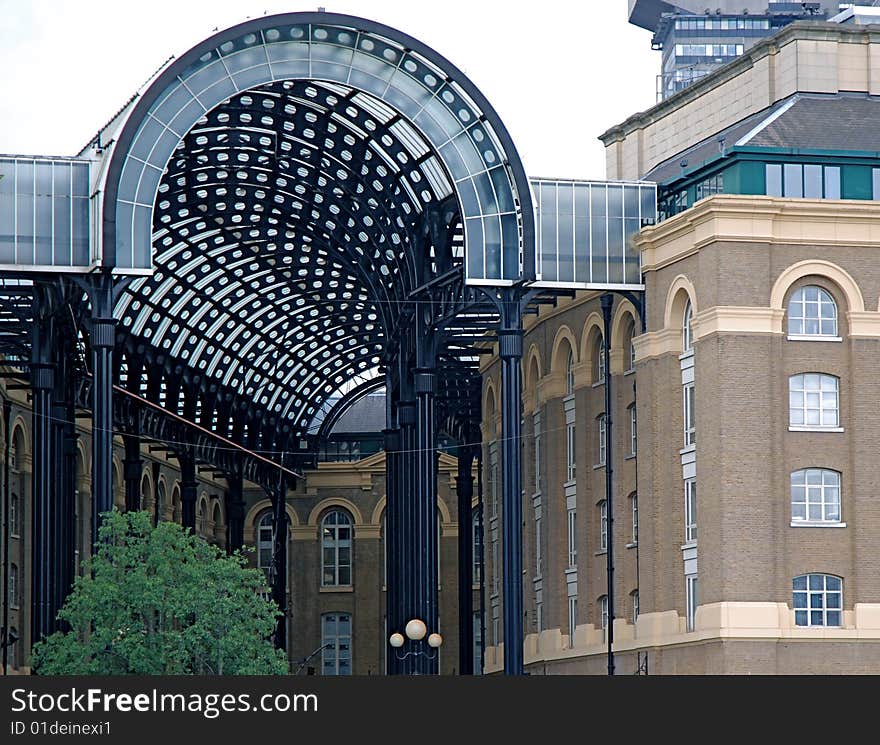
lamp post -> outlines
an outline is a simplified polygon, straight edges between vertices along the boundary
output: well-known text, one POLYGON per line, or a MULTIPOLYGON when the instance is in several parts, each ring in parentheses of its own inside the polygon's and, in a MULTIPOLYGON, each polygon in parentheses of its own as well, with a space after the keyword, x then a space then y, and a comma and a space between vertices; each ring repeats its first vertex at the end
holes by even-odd
MULTIPOLYGON (((438 651, 443 642, 442 636, 436 632, 428 633, 427 626, 422 620, 415 618, 406 623, 404 634, 397 632, 392 633, 389 638, 389 643, 392 648, 397 659, 401 661, 411 656, 416 657, 422 657, 432 660, 437 657, 438 651), (422 642, 427 635, 426 642, 431 651, 424 650, 420 644, 416 649, 400 653, 399 651, 408 639, 415 643, 422 642)), ((418 674, 417 670, 414 674, 418 674)))

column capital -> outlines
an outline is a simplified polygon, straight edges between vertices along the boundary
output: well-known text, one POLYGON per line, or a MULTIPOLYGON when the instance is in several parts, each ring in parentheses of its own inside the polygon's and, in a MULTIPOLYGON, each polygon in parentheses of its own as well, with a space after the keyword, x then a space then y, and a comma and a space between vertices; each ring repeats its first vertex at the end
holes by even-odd
POLYGON ((115 345, 115 335, 116 319, 110 318, 94 318, 91 322, 91 326, 90 341, 93 348, 113 348, 115 345))
POLYGON ((502 359, 521 358, 523 353, 523 332, 519 329, 502 329, 498 331, 499 349, 499 354, 502 359))

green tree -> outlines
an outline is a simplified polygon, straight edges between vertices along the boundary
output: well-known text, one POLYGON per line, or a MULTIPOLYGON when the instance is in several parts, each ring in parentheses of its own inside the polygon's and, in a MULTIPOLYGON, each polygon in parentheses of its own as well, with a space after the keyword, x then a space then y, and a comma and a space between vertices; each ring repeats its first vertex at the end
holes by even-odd
POLYGON ((57 617, 70 625, 67 632, 57 632, 33 647, 32 662, 35 672, 48 675, 183 674, 287 674, 287 664, 283 651, 275 649, 269 639, 280 614, 276 604, 259 596, 265 579, 260 571, 247 567, 246 558, 236 551, 231 557, 176 524, 165 521, 154 527, 147 512, 113 512, 105 514, 97 555, 90 559, 57 617))

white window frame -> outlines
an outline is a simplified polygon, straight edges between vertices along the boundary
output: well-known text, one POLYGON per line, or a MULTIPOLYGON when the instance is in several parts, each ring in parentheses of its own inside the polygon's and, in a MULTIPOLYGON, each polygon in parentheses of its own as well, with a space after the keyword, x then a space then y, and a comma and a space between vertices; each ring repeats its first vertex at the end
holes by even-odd
POLYGON ((790 496, 791 520, 793 524, 839 524, 842 519, 841 473, 835 470, 823 468, 807 468, 793 471, 790 476, 790 496), (814 516, 816 512, 810 507, 818 507, 818 517, 814 516), (795 512, 803 512, 802 516, 796 516, 795 512), (804 510, 798 509, 801 504, 804 510))
POLYGON ((684 434, 684 446, 687 447, 695 446, 696 442, 695 400, 695 386, 694 382, 690 382, 683 385, 682 389, 683 395, 683 412, 684 434))
POLYGON ((321 615, 322 648, 322 660, 321 675, 346 676, 353 675, 353 625, 352 614, 345 612, 332 612, 321 615), (344 623, 343 619, 347 619, 349 634, 341 634, 339 630, 340 623, 344 623), (328 635, 328 622, 332 617, 334 626, 332 635, 328 635), (342 671, 340 663, 346 660, 348 661, 347 671, 342 671), (332 663, 332 672, 328 672, 328 663, 332 663))
POLYGON ((271 583, 274 572, 274 523, 271 511, 266 510, 257 520, 255 526, 255 543, 257 563, 257 568, 262 570, 267 578, 267 582, 271 583), (264 551, 268 550, 268 562, 264 562, 264 551))
POLYGON ((571 508, 567 510, 567 544, 568 568, 573 568, 577 566, 577 537, 576 526, 577 520, 576 509, 571 508))
POLYGON ((640 591, 636 590, 631 594, 632 598, 632 602, 633 622, 635 623, 639 615, 639 592, 640 591))
POLYGON ((838 340, 838 308, 833 296, 823 287, 816 285, 806 285, 796 289, 790 297, 787 308, 787 331, 789 340, 808 340, 812 339, 831 340, 838 340), (816 299, 806 299, 808 291, 816 291, 816 299), (815 323, 819 331, 807 331, 809 323, 815 323), (830 315, 823 317, 823 313, 830 307, 830 315), (814 310, 817 315, 809 315, 814 310))
POLYGON ((606 462, 606 414, 602 413, 597 418, 598 440, 597 438, 598 448, 598 466, 605 466, 606 462))
POLYGON ((600 552, 607 551, 608 541, 608 523, 607 500, 604 499, 599 502, 600 520, 600 529, 599 544, 600 552))
POLYGON ((472 577, 472 584, 479 585, 482 578, 482 565, 481 558, 483 539, 479 517, 479 507, 474 507, 471 512, 471 517, 472 523, 471 527, 472 531, 472 562, 473 566, 472 577))
POLYGON ((490 518, 497 518, 498 514, 499 480, 498 450, 496 441, 491 441, 489 449, 489 486, 490 518))
POLYGON ((572 395, 574 392, 575 379, 574 372, 574 362, 573 353, 570 349, 569 351, 566 364, 566 396, 572 395))
POLYGON ((9 606, 16 609, 20 607, 19 596, 18 597, 20 583, 19 568, 17 564, 11 563, 9 566, 8 587, 9 599, 9 606))
POLYGON ((569 637, 569 645, 573 647, 576 627, 577 625, 577 596, 569 596, 568 601, 568 615, 569 637))
POLYGON ((499 569, 498 565, 499 559, 498 555, 499 551, 498 541, 493 538, 492 543, 492 577, 491 586, 493 595, 497 595, 499 591, 499 569))
POLYGON ((576 480, 576 423, 573 421, 566 424, 566 481, 569 482, 576 480))
POLYGON ((637 419, 636 404, 634 403, 628 407, 630 415, 630 456, 635 456, 637 453, 637 419))
POLYGON ((535 577, 537 578, 542 577, 543 568, 542 555, 542 529, 543 519, 539 516, 535 516, 535 577))
POLYGON ((685 576, 686 590, 686 627, 689 632, 694 630, 696 609, 699 603, 698 592, 698 574, 690 574, 685 576))
POLYGON ((793 594, 792 605, 795 616, 795 626, 804 627, 841 627, 843 623, 843 580, 840 576, 818 573, 810 573, 794 577, 792 581, 793 594), (829 624, 829 614, 836 622, 829 624), (820 615, 817 623, 816 614, 820 615), (801 586, 799 580, 804 580, 801 586), (820 598, 819 602, 813 599, 820 598), (829 584, 829 579, 834 581, 829 584), (832 605, 836 601, 836 606, 832 605))
POLYGON ((697 539, 697 484, 695 478, 689 478, 684 480, 685 504, 685 543, 695 543, 697 539))
POLYGON ((17 493, 11 491, 9 506, 9 531, 11 539, 20 537, 19 515, 20 512, 19 497, 17 493))
POLYGON ((794 431, 802 430, 813 431, 842 431, 840 424, 840 381, 838 377, 823 373, 811 372, 792 375, 789 379, 789 430, 794 431), (809 422, 811 418, 817 419, 819 422, 809 422), (828 401, 833 401, 833 405, 829 405, 828 401))
POLYGON ((353 585, 354 564, 353 559, 354 548, 353 521, 348 513, 340 509, 332 509, 325 514, 321 521, 321 587, 347 587, 353 585), (349 549, 349 560, 346 565, 340 561, 340 549, 349 549), (333 562, 327 563, 326 549, 331 549, 333 553, 333 562), (347 528, 349 538, 340 538, 340 531, 347 528), (327 581, 326 575, 328 570, 333 572, 333 577, 331 581, 327 581), (348 572, 348 582, 341 581, 346 568, 348 572), (328 522, 330 518, 336 516, 333 525, 328 522), (344 518, 344 522, 339 521, 344 518))
POLYGON ((633 530, 632 537, 632 545, 638 545, 638 494, 634 493, 631 498, 632 518, 632 526, 633 530))
POLYGON ((608 595, 603 595, 599 597, 600 615, 600 620, 601 628, 603 631, 607 630, 609 617, 608 595))
POLYGON ((682 318, 682 353, 687 354, 693 352, 693 330, 692 326, 693 314, 691 302, 689 298, 686 303, 682 318))
POLYGON ((595 385, 600 385, 604 384, 606 375, 605 360, 605 343, 604 336, 600 336, 597 345, 597 378, 594 382, 595 385))

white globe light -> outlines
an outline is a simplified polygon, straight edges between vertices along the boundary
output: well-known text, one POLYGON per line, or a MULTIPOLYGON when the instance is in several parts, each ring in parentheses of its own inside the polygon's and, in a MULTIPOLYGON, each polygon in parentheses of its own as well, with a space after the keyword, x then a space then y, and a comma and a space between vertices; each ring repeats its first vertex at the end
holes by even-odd
POLYGON ((438 633, 433 633, 429 635, 427 642, 430 647, 434 648, 438 648, 442 645, 443 641, 442 636, 438 633))
POLYGON ((390 637, 389 642, 392 647, 397 648, 402 647, 405 641, 403 635, 398 632, 394 632, 390 637))
POLYGON ((425 623, 418 619, 412 619, 407 624, 405 628, 406 636, 410 639, 416 641, 423 639, 427 633, 427 629, 425 623))

